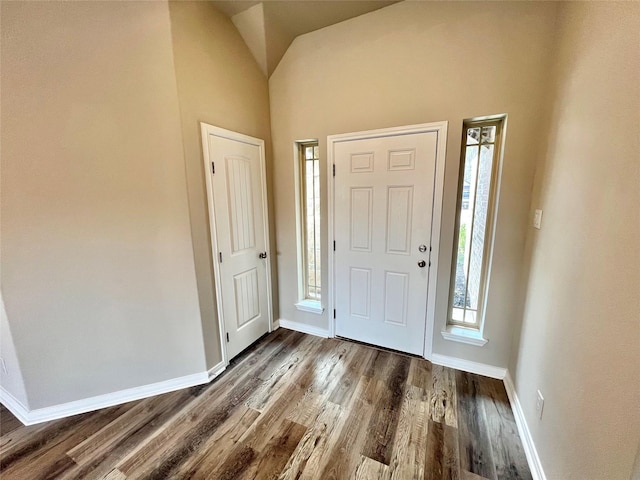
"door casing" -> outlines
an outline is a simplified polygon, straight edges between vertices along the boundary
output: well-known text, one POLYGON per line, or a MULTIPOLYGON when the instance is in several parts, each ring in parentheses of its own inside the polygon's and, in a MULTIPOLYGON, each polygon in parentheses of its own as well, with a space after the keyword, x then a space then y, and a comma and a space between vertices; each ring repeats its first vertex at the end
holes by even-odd
POLYGON ((335 162, 334 145, 341 142, 399 135, 433 132, 437 133, 436 162, 436 167, 430 244, 432 248, 431 253, 431 264, 428 275, 428 287, 424 350, 423 357, 431 361, 432 353, 433 330, 435 323, 435 311, 441 224, 444 189, 444 178, 448 121, 436 122, 333 135, 327 136, 327 152, 328 206, 328 287, 329 335, 335 338, 335 328, 336 322, 333 314, 335 307, 335 257, 333 249, 333 242, 335 238, 334 222, 335 208, 335 196, 333 168, 335 162))
POLYGON ((263 224, 266 249, 268 254, 266 260, 266 280, 268 311, 269 332, 273 331, 273 323, 271 273, 271 250, 269 240, 269 225, 266 180, 266 166, 264 140, 201 122, 201 132, 203 149, 204 169, 205 173, 211 242, 212 263, 214 272, 216 303, 220 342, 223 361, 226 367, 229 363, 226 345, 225 332, 225 321, 222 307, 221 272, 220 264, 217 260, 219 252, 214 201, 209 145, 208 138, 211 134, 231 140, 257 146, 260 153, 260 167, 262 174, 261 194, 262 198, 264 226, 263 224))

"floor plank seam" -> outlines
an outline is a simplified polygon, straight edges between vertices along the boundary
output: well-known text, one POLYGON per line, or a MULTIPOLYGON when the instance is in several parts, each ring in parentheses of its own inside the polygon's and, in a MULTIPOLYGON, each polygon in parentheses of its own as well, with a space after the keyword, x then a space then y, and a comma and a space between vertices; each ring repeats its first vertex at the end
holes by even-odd
POLYGON ((39 478, 124 480, 138 478, 249 479, 314 480, 401 480, 412 479, 437 480, 532 480, 505 387, 497 380, 434 365, 423 359, 336 339, 324 339, 280 328, 257 342, 230 363, 226 371, 209 384, 30 427, 20 426, 9 412, 1 406, 0 469, 3 480, 39 478))

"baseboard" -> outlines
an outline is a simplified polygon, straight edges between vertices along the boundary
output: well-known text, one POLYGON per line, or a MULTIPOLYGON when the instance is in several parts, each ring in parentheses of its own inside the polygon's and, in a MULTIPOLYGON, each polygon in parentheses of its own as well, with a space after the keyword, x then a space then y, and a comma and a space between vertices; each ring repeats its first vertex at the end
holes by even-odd
POLYGON ((505 387, 515 418, 519 434, 523 444, 528 464, 534 480, 547 480, 528 426, 512 380, 507 369, 438 354, 433 354, 431 362, 435 364, 497 379, 503 380, 505 387))
POLYGON ((224 372, 226 368, 226 364, 223 360, 221 362, 210 369, 208 371, 208 381, 210 382, 218 376, 223 372, 224 372))
POLYGON ((210 382, 208 372, 203 372, 142 386, 128 389, 44 408, 29 410, 25 409, 21 410, 14 404, 5 403, 7 396, 7 391, 0 391, 2 402, 25 426, 49 421, 125 403, 210 382))
POLYGON ((272 322, 272 331, 273 331, 277 330, 280 326, 279 320, 276 320, 272 322))
POLYGON ((23 403, 18 400, 8 391, 4 387, 0 385, 0 403, 6 407, 14 416, 24 424, 27 425, 29 409, 23 405, 23 403))
POLYGON ((324 329, 298 322, 291 321, 284 319, 279 319, 278 323, 280 327, 316 336, 324 338, 329 338, 329 331, 326 329, 324 329))
POLYGON ((435 364, 460 370, 471 373, 485 376, 502 380, 504 379, 508 369, 471 361, 434 353, 432 355, 431 362, 435 364))
POLYGON ((515 418, 519 434, 522 440, 527 460, 534 480, 546 480, 546 477, 525 417, 511 377, 507 370, 504 380, 505 387, 515 418))

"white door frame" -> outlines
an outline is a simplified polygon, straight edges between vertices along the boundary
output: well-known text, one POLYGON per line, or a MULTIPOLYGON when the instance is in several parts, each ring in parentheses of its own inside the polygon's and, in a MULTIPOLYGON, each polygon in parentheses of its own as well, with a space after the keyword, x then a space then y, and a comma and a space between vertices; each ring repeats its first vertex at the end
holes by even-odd
POLYGON ((335 237, 334 223, 335 207, 335 191, 333 171, 335 144, 342 142, 380 137, 434 132, 437 134, 436 153, 436 164, 434 198, 432 216, 430 263, 427 286, 428 290, 424 350, 424 358, 431 360, 432 353, 433 331, 435 320, 435 310, 441 223, 444 189, 444 180, 446 153, 446 146, 448 121, 438 122, 396 127, 349 133, 331 135, 327 137, 328 204, 328 294, 329 332, 331 337, 335 337, 335 327, 336 319, 332 316, 335 308, 335 255, 333 249, 333 241, 335 237))
POLYGON ((224 138, 256 146, 260 149, 260 165, 263 181, 261 187, 263 210, 265 247, 268 254, 266 260, 267 299, 268 307, 269 332, 273 331, 272 293, 271 280, 271 265, 270 261, 271 251, 269 240, 269 223, 266 184, 266 170, 264 141, 260 139, 200 122, 203 150, 204 167, 207 195, 207 205, 209 213, 209 218, 211 241, 212 262, 214 273, 216 301, 222 360, 226 367, 229 363, 224 333, 226 328, 223 314, 220 265, 218 261, 218 243, 214 202, 211 164, 208 138, 212 134, 224 138))

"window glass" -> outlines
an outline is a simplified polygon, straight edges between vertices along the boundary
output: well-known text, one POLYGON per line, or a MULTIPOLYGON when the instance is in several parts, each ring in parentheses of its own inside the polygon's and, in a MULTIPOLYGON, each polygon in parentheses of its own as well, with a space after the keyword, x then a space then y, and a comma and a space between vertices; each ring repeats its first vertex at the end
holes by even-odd
POLYGON ((455 247, 452 270, 451 302, 449 323, 476 328, 480 327, 487 275, 487 255, 490 248, 490 231, 494 205, 495 176, 499 135, 502 120, 485 122, 474 122, 464 125, 463 136, 461 176, 456 226, 455 247))
POLYGON ((320 217, 320 175, 319 152, 318 143, 306 144, 301 145, 302 198, 303 226, 303 255, 304 295, 305 299, 320 301, 321 297, 321 277, 320 264, 321 260, 320 217))

